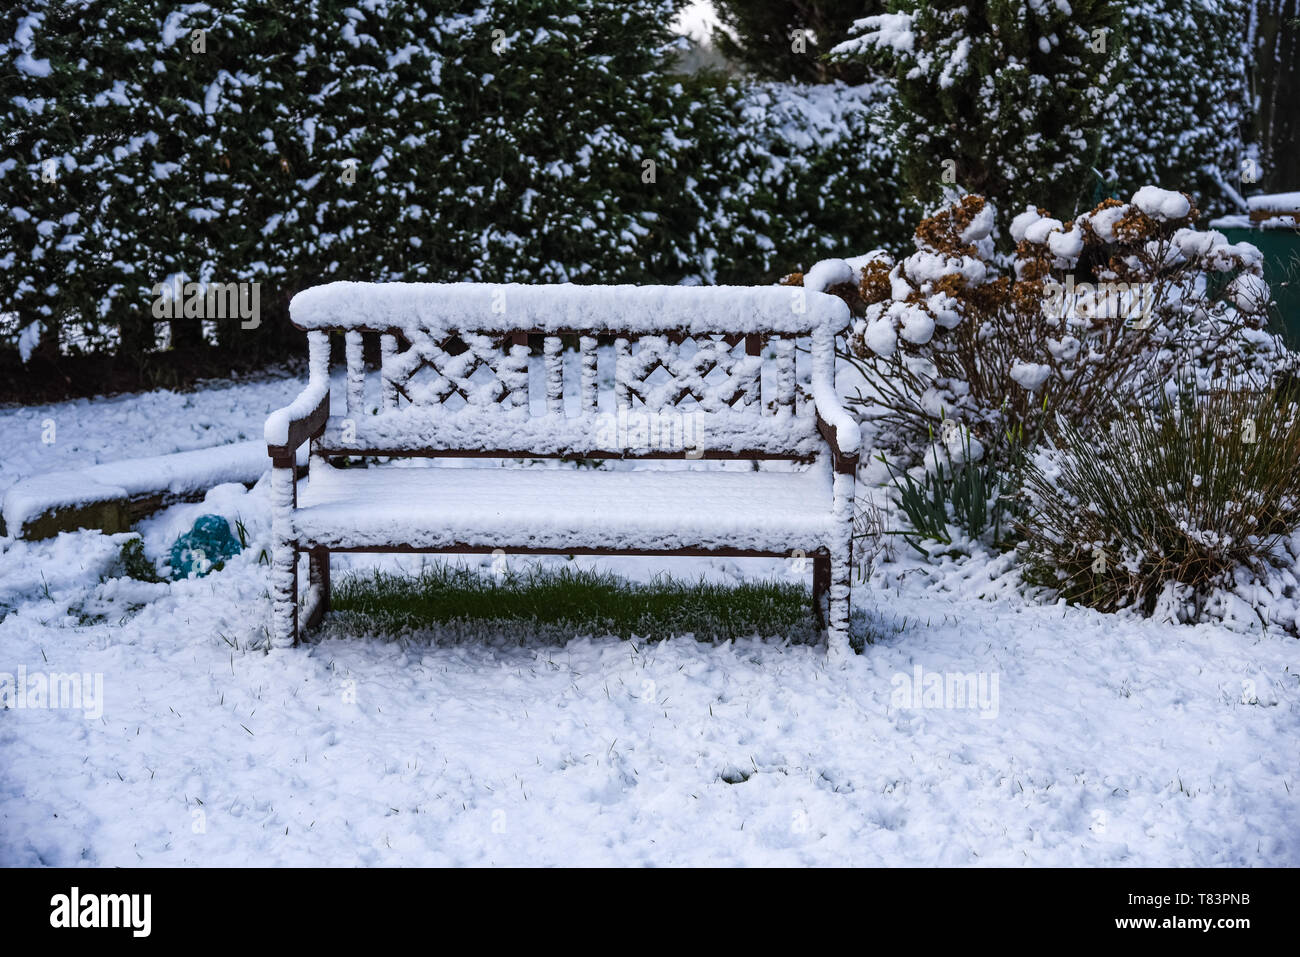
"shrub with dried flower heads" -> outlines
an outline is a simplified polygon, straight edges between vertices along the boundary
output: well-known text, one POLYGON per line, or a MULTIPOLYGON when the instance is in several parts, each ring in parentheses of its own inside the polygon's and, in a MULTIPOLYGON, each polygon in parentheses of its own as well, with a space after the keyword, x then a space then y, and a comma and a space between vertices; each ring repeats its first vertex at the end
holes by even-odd
POLYGON ((843 295, 857 317, 845 356, 866 382, 854 402, 866 419, 878 422, 880 444, 920 451, 932 429, 946 417, 958 421, 988 445, 1008 429, 1019 430, 1032 443, 1042 430, 1053 431, 1054 415, 1082 427, 1111 414, 1115 401, 1132 408, 1148 405, 1182 382, 1207 390, 1265 385, 1277 370, 1291 367, 1292 357, 1266 329, 1268 296, 1259 250, 1246 243, 1230 244, 1221 233, 1193 229, 1197 211, 1188 195, 1145 186, 1128 203, 1110 200, 1066 223, 1029 208, 1010 222, 1014 253, 1000 255, 995 248, 995 210, 983 197, 970 195, 922 221, 914 233, 915 252, 899 261, 880 252, 852 261, 853 289, 839 282, 828 290, 843 295))

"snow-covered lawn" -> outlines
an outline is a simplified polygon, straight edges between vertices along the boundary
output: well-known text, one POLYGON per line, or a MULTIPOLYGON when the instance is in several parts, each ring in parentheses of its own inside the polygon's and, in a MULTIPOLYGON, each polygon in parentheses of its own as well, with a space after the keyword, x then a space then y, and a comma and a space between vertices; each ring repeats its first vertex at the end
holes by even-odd
POLYGON ((0 406, 5 442, 0 461, 0 493, 19 480, 37 474, 251 440, 261 440, 264 420, 271 411, 289 403, 301 390, 306 377, 305 368, 294 373, 233 383, 217 383, 193 392, 158 391, 31 406, 0 406))
MULTIPOLYGON (((827 667, 822 649, 754 639, 714 647, 683 637, 633 642, 586 636, 555 646, 514 635, 454 646, 339 635, 291 651, 249 651, 269 618, 266 571, 256 557, 269 538, 265 487, 222 486, 204 504, 176 506, 143 524, 147 552, 155 556, 203 511, 242 518, 252 539, 248 550, 208 579, 157 585, 110 577, 120 539, 83 531, 40 543, 4 542, 0 561, 0 673, 103 675, 103 696, 85 709, 0 709, 0 864, 953 864, 1298 865, 1300 853, 1300 642, 1281 635, 1237 634, 1212 626, 1183 627, 1027 603, 989 579, 1001 566, 976 559, 934 575, 915 567, 884 576, 891 588, 858 586, 854 601, 871 609, 879 640, 842 670, 827 667), (971 679, 973 707, 946 707, 924 694, 929 676, 971 679)), ((261 418, 297 385, 266 382, 175 399, 159 396, 0 412, 0 427, 39 439, 39 420, 50 415, 92 452, 58 452, 53 468, 196 446, 155 411, 191 401, 223 441, 256 436, 261 418)), ((726 579, 788 573, 781 562, 629 559, 604 564, 635 579, 663 570, 726 579)), ((5 484, 36 470, 40 454, 23 451, 4 468, 5 484)), ((357 566, 397 560, 361 557, 337 563, 357 566)))

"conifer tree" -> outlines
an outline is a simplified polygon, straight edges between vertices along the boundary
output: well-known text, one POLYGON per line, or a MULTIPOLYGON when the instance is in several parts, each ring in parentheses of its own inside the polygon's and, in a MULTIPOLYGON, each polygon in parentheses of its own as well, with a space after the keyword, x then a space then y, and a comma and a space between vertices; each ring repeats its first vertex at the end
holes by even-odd
POLYGON ((1300 0, 1248 0, 1249 11, 1246 36, 1251 108, 1248 112, 1252 159, 1259 177, 1257 184, 1246 184, 1246 188, 1271 192, 1294 191, 1300 184, 1300 0))
POLYGON ((1203 212, 1225 211, 1233 207, 1233 195, 1254 177, 1250 168, 1243 169, 1243 130, 1247 105, 1246 72, 1243 42, 1248 0, 1139 0, 1125 5, 1122 41, 1126 60, 1121 92, 1114 109, 1108 111, 1098 166, 1122 196, 1150 183, 1193 194, 1203 212))
POLYGON ((854 37, 834 48, 836 58, 880 63, 890 70, 898 86, 888 120, 889 138, 899 158, 904 180, 912 195, 923 204, 936 201, 946 185, 985 196, 1007 209, 1023 209, 1026 204, 1045 205, 1058 216, 1069 216, 1087 196, 1105 112, 1114 107, 1114 88, 1121 59, 1114 49, 1120 22, 1119 3, 1107 0, 897 0, 894 12, 866 18, 854 37))
POLYGON ((714 7, 723 28, 714 30, 713 44, 729 60, 743 65, 756 76, 771 80, 822 83, 837 79, 852 83, 865 79, 867 73, 862 64, 849 61, 831 62, 824 56, 833 46, 847 38, 853 22, 884 10, 884 0, 715 0, 714 7))
POLYGON ((122 337, 121 350, 134 354, 152 346, 154 331, 146 294, 151 286, 182 263, 203 260, 193 247, 195 234, 181 214, 196 185, 178 161, 194 141, 193 114, 179 106, 178 89, 171 81, 191 68, 185 64, 155 68, 155 47, 145 44, 150 56, 127 52, 158 29, 145 3, 26 3, 5 13, 3 59, 10 69, 0 70, 0 124, 7 130, 7 159, 0 166, 0 180, 7 222, 0 262, 5 298, 22 323, 40 321, 46 329, 41 343, 45 352, 56 350, 61 335, 72 350, 94 348, 122 337))

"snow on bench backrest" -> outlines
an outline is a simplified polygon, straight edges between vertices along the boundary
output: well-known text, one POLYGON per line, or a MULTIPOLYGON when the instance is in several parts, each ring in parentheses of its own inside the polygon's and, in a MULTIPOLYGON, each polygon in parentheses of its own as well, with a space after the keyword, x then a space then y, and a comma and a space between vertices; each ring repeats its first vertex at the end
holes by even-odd
POLYGON ((328 331, 344 331, 348 366, 347 414, 332 416, 320 447, 328 452, 457 450, 471 454, 505 453, 654 455, 690 449, 712 453, 806 458, 820 449, 810 410, 798 407, 795 344, 800 338, 810 345, 812 386, 833 387, 834 335, 850 318, 840 298, 795 287, 689 287, 337 282, 300 292, 291 302, 292 322, 310 333, 313 381, 328 370, 328 331), (361 332, 380 332, 382 415, 365 415, 361 332), (612 394, 601 394, 597 348, 612 341, 615 366, 612 394), (541 338, 540 375, 530 376, 529 335, 541 338))
POLYGON ((692 333, 761 333, 810 334, 822 324, 847 324, 848 309, 838 297, 805 291, 800 287, 779 287, 475 284, 333 282, 297 293, 290 305, 293 324, 305 330, 427 331, 501 333, 520 331, 544 333, 578 332, 632 334, 677 331, 692 333))

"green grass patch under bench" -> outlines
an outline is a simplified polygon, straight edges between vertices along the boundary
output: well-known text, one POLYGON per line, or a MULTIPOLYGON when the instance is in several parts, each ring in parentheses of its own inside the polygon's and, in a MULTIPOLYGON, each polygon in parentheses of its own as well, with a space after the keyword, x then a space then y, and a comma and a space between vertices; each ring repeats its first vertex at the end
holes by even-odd
MULTIPOLYGON (((440 562, 425 566, 417 576, 380 572, 339 576, 333 584, 331 610, 322 627, 323 635, 380 634, 396 637, 415 637, 425 632, 439 640, 476 639, 492 636, 517 637, 519 641, 552 640, 560 643, 581 635, 655 638, 689 634, 701 640, 725 640, 748 636, 779 637, 795 642, 816 642, 820 636, 813 615, 810 589, 798 582, 762 581, 726 585, 660 576, 647 583, 633 583, 607 572, 567 567, 533 566, 496 575, 456 564, 440 562)), ((857 645, 866 629, 863 615, 856 614, 853 631, 857 645)))

